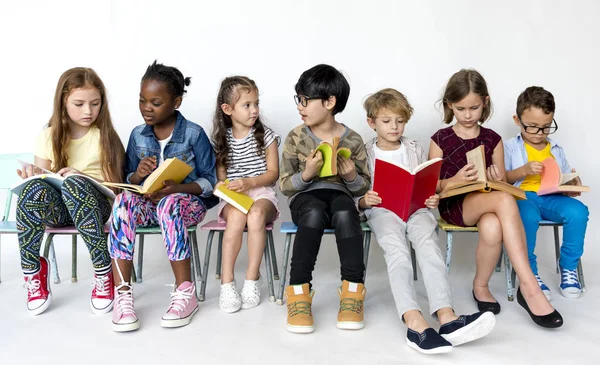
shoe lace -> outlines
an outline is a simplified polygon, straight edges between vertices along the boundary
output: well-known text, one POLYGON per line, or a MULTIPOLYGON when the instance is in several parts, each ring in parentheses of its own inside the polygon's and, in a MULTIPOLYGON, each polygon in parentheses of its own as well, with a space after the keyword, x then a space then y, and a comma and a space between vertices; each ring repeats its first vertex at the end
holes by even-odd
POLYGON ((536 281, 537 279, 538 284, 540 287, 545 286, 546 286, 545 283, 544 283, 539 275, 535 275, 536 281))
POLYGON ((96 276, 95 275, 93 284, 95 288, 95 294, 99 296, 106 296, 110 294, 110 290, 113 290, 110 286, 110 282, 108 274, 106 275, 100 276, 96 276))
POLYGON ((25 283, 26 288, 28 291, 28 295, 31 299, 31 297, 36 297, 41 296, 41 290, 40 292, 41 283, 39 279, 35 279, 31 278, 25 283))
POLYGON ((126 282, 116 287, 117 294, 115 300, 115 305, 117 313, 120 317, 126 314, 131 314, 135 315, 134 305, 133 298, 133 293, 129 283, 126 282), (127 290, 123 290, 126 286, 127 290))
POLYGON ((179 313, 184 311, 188 304, 192 296, 191 290, 190 292, 177 289, 171 293, 171 302, 167 312, 173 310, 179 313))
POLYGON ((311 303, 307 301, 295 301, 297 302, 288 303, 288 315, 291 317, 301 314, 311 315, 311 303))
POLYGON ((340 308, 339 312, 346 311, 351 311, 356 313, 359 314, 362 312, 363 308, 363 301, 361 300, 356 299, 352 298, 343 298, 340 302, 340 308))
POLYGON ((570 285, 578 285, 579 283, 576 270, 569 270, 563 269, 561 273, 561 279, 563 283, 563 284, 570 285))

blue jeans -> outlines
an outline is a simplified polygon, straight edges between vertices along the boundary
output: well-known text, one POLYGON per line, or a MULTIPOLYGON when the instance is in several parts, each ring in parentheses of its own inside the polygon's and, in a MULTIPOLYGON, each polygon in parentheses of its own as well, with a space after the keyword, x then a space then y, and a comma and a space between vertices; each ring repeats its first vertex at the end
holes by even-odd
POLYGON ((534 252, 539 221, 544 220, 549 220, 563 223, 563 241, 560 250, 560 257, 559 264, 561 268, 569 270, 575 270, 579 260, 583 253, 583 248, 585 235, 589 213, 587 206, 578 200, 561 194, 538 196, 537 193, 528 191, 526 194, 527 200, 518 200, 517 202, 525 230, 528 249, 528 256, 533 273, 537 275, 538 271, 536 259, 534 252))

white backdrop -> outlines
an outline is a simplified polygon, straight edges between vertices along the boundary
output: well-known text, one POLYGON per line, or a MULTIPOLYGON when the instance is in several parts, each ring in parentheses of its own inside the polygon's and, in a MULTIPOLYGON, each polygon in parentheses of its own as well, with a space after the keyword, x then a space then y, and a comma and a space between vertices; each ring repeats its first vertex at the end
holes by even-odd
POLYGON ((600 234, 594 223, 599 204, 600 175, 593 160, 597 123, 593 107, 600 98, 598 89, 600 50, 598 46, 600 2, 594 1, 538 1, 513 0, 498 2, 460 0, 448 1, 182 1, 104 1, 3 1, 0 6, 0 51, 2 127, 0 153, 33 152, 35 136, 50 117, 54 90, 60 74, 72 66, 89 66, 96 70, 107 86, 113 120, 122 139, 126 144, 131 129, 142 122, 137 105, 140 78, 153 59, 178 68, 193 80, 181 109, 184 115, 210 131, 216 95, 220 81, 225 75, 242 74, 254 78, 260 89, 262 113, 268 124, 284 137, 293 126, 301 123, 292 98, 294 85, 302 71, 318 63, 328 63, 342 70, 351 82, 351 93, 347 108, 338 118, 368 139, 374 135, 366 123, 361 103, 365 96, 383 87, 394 87, 406 94, 416 111, 405 133, 428 147, 430 136, 442 126, 440 114, 435 105, 448 78, 460 68, 477 68, 487 80, 495 111, 488 125, 507 139, 518 133, 511 120, 518 94, 529 85, 541 85, 554 93, 557 103, 556 119, 560 127, 555 137, 565 147, 569 161, 581 174, 585 184, 592 186, 592 191, 581 198, 590 207, 591 219, 587 235, 587 256, 595 258, 592 238, 600 234))

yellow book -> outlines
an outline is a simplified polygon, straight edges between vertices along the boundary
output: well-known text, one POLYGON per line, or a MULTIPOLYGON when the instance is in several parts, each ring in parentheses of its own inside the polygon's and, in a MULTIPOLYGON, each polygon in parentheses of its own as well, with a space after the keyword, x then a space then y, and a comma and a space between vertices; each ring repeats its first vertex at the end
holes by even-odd
POLYGON ((325 141, 321 142, 317 147, 314 152, 321 151, 323 161, 323 165, 319 173, 319 177, 324 177, 333 176, 337 175, 337 156, 340 155, 346 158, 350 158, 351 152, 349 148, 345 147, 338 148, 340 138, 335 136, 331 142, 325 141))
POLYGON ((164 182, 170 180, 176 183, 181 183, 189 174, 194 169, 184 162, 176 158, 167 159, 156 169, 148 176, 142 185, 120 183, 102 182, 103 185, 131 191, 141 194, 150 194, 164 188, 164 182))
POLYGON ((225 180, 224 184, 220 185, 214 190, 213 195, 214 195, 222 199, 245 214, 247 214, 254 202, 254 200, 246 194, 233 191, 227 188, 229 180, 225 180))
POLYGON ((492 181, 487 179, 486 172, 485 150, 483 144, 466 153, 466 155, 468 164, 473 164, 477 170, 478 174, 478 178, 474 181, 452 184, 448 184, 441 193, 438 194, 441 199, 453 196, 465 194, 476 191, 485 192, 489 192, 493 190, 503 191, 511 194, 517 199, 526 199, 525 194, 523 190, 503 181, 492 181))

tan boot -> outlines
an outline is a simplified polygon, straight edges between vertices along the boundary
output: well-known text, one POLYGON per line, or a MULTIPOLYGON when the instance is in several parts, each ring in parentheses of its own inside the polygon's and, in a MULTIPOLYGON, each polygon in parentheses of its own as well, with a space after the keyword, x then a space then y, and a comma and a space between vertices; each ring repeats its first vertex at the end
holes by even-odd
POLYGON ((312 333, 314 330, 314 324, 311 309, 312 303, 312 299, 314 295, 314 290, 310 290, 308 282, 305 284, 287 286, 285 293, 288 311, 287 322, 287 330, 294 333, 312 333))
POLYGON ((364 326, 364 320, 363 305, 366 289, 362 283, 353 283, 343 280, 341 288, 337 288, 340 296, 340 307, 337 320, 337 327, 341 329, 362 329, 364 326))

